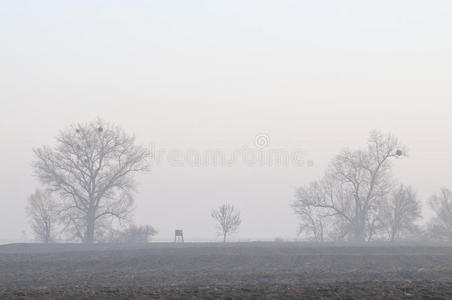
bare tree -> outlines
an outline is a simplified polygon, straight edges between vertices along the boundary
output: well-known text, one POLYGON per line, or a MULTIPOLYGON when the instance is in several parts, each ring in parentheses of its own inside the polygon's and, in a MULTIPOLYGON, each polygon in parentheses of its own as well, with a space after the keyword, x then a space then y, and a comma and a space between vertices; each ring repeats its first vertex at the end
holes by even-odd
POLYGON ((122 129, 114 125, 105 123, 101 119, 88 124, 77 124, 60 133, 57 139, 57 146, 53 149, 47 146, 33 150, 36 157, 33 167, 38 179, 51 190, 58 193, 62 201, 62 213, 69 229, 85 243, 92 243, 95 239, 96 234, 102 227, 112 220, 125 220, 131 211, 133 200, 132 193, 135 186, 134 175, 139 172, 148 170, 149 151, 144 147, 136 145, 134 137, 126 134, 122 129))
POLYGON ((47 243, 51 242, 55 239, 56 230, 58 219, 58 208, 57 204, 55 200, 49 192, 44 192, 38 189, 33 194, 29 196, 28 200, 28 204, 26 209, 28 214, 30 218, 31 227, 33 231, 36 238, 42 242, 47 243))
POLYGON ((318 182, 319 190, 318 196, 311 199, 309 205, 313 207, 327 209, 330 216, 338 217, 342 219, 339 223, 344 227, 337 230, 349 238, 356 241, 364 241, 369 239, 369 235, 373 234, 376 222, 376 211, 391 190, 391 159, 404 155, 405 151, 396 137, 376 131, 372 131, 369 136, 367 150, 345 150, 335 157, 328 169, 325 176, 318 182))
POLYGON ((452 191, 447 188, 442 188, 439 194, 433 195, 430 199, 429 203, 434 213, 434 216, 430 222, 429 227, 429 232, 435 240, 436 239, 451 241, 452 239, 452 191))
POLYGON ((324 197, 322 188, 318 182, 315 182, 306 187, 301 187, 296 191, 295 200, 292 206, 295 212, 299 216, 300 224, 298 234, 306 234, 316 241, 322 242, 325 238, 327 227, 326 221, 329 216, 329 214, 327 210, 314 204, 319 202, 315 198, 324 197))
POLYGON ((390 241, 401 240, 406 234, 410 234, 416 233, 417 227, 415 223, 420 216, 420 204, 415 193, 411 187, 407 187, 401 184, 397 189, 394 190, 383 206, 381 216, 383 220, 384 227, 386 230, 390 241))
POLYGON ((226 242, 227 236, 233 233, 237 232, 238 228, 241 224, 240 213, 233 205, 227 203, 222 205, 216 210, 212 211, 211 215, 215 220, 218 224, 217 226, 221 235, 223 236, 223 242, 226 242))

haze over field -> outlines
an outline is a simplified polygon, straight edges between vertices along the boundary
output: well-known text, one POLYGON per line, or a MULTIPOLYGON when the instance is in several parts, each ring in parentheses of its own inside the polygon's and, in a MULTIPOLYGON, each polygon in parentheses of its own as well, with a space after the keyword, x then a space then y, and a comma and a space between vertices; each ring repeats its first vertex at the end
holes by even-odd
POLYGON ((241 211, 242 225, 233 240, 295 238, 298 220, 290 206, 296 188, 320 177, 333 156, 344 147, 364 147, 369 131, 375 129, 395 134, 409 149, 409 158, 395 162, 395 175, 403 183, 412 185, 423 203, 443 186, 452 187, 452 55, 452 4, 448 1, 379 1, 332 1, 136 1, 129 3, 114 1, 80 1, 71 4, 53 1, 11 1, 0 4, 0 136, 2 141, 0 153, 0 240, 18 240, 24 231, 32 238, 25 212, 27 197, 40 185, 32 175, 33 148, 54 143, 54 136, 71 124, 89 122, 98 118, 117 124, 137 137, 138 142, 163 153, 178 153, 176 158, 166 157, 152 163, 151 172, 139 175, 134 217, 137 224, 152 224, 159 232, 156 240, 171 240, 175 228, 183 228, 187 240, 219 240, 210 212, 224 202, 231 202, 241 211), (192 161, 180 158, 195 153, 203 154, 212 149, 219 149, 229 158, 242 149, 257 151, 285 150, 288 154, 303 150, 299 164, 281 167, 238 160, 223 166, 194 166, 192 161), (256 144, 256 138, 263 138, 264 145, 256 144))

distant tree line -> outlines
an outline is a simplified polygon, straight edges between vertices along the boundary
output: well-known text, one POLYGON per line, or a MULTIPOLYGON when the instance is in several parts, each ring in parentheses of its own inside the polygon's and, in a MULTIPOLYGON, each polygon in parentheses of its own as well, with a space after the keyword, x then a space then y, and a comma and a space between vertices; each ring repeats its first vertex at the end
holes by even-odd
MULTIPOLYGON (((61 132, 56 138, 57 144, 53 148, 46 146, 34 149, 35 159, 33 165, 34 173, 44 188, 33 193, 28 200, 27 211, 32 229, 37 239, 43 242, 52 242, 59 236, 69 240, 78 240, 84 243, 103 242, 148 242, 157 232, 151 225, 135 226, 131 219, 136 184, 134 178, 136 174, 148 170, 150 155, 146 148, 135 143, 135 138, 117 126, 99 120, 86 124, 76 124, 61 132)), ((377 131, 371 131, 365 149, 344 149, 333 158, 322 177, 297 189, 292 207, 300 221, 299 235, 308 240, 320 241, 349 241, 362 242, 376 240, 394 241, 408 239, 434 239, 452 241, 452 191, 446 188, 430 198, 429 205, 433 212, 433 218, 420 227, 422 206, 413 188, 399 182, 393 177, 392 168, 394 162, 407 156, 407 149, 395 136, 377 131)), ((229 236, 237 231, 241 223, 240 212, 231 204, 226 203, 210 212, 225 243, 229 236)))
POLYGON ((355 150, 345 149, 333 158, 324 175, 318 180, 310 183, 297 189, 292 206, 300 221, 299 234, 309 240, 320 241, 350 241, 361 242, 375 240, 386 240, 390 241, 403 240, 433 239, 452 240, 452 191, 445 188, 437 195, 432 196, 428 203, 435 213, 429 223, 421 228, 420 224, 422 206, 412 187, 397 183, 392 174, 392 167, 394 160, 407 156, 406 149, 395 136, 377 131, 371 131, 366 148, 355 150))

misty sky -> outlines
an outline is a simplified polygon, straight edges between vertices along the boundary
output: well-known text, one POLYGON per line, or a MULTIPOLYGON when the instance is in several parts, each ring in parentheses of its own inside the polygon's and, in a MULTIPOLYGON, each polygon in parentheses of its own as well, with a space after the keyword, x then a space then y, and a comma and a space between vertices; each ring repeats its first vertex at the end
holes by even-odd
POLYGON ((138 177, 135 218, 137 224, 151 224, 159 230, 158 241, 171 239, 175 228, 183 228, 187 240, 216 240, 215 226, 210 216, 211 209, 224 202, 230 202, 241 210, 243 223, 236 239, 296 238, 297 220, 290 207, 295 188, 321 176, 331 158, 343 147, 364 147, 369 130, 377 129, 394 133, 408 146, 410 157, 396 163, 395 174, 401 182, 412 185, 424 202, 442 186, 452 186, 452 1, 445 1, 123 1, 26 1, 14 0, 0 3, 0 139, 0 239, 19 239, 23 230, 31 237, 25 213, 26 198, 40 185, 32 175, 32 148, 47 144, 52 145, 58 132, 73 123, 92 121, 99 117, 122 126, 127 132, 135 134, 139 143, 165 150, 204 152, 210 149, 220 149, 227 155, 242 148, 255 149, 255 136, 266 135, 270 141, 265 150, 280 149, 289 152, 302 148, 305 161, 312 160, 315 164, 284 167, 253 165, 238 162, 228 166, 194 167, 187 163, 173 164, 164 161, 154 165, 151 172, 138 177))

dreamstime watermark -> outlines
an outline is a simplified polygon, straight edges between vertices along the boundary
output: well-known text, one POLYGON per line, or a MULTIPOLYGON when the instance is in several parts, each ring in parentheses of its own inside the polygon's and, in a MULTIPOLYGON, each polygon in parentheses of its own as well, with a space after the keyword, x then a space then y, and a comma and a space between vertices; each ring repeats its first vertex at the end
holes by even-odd
POLYGON ((270 143, 270 139, 268 135, 264 133, 260 133, 262 134, 258 134, 255 138, 255 146, 259 148, 259 149, 263 149, 269 147, 270 143))
POLYGON ((231 151, 226 151, 223 149, 205 149, 203 150, 191 148, 185 149, 166 149, 153 144, 150 145, 151 163, 151 167, 161 167, 165 166, 174 167, 207 168, 222 168, 239 166, 252 167, 286 168, 293 167, 297 168, 304 167, 314 167, 314 162, 306 157, 306 153, 301 149, 294 149, 290 150, 282 148, 274 148, 270 147, 270 137, 266 134, 260 134, 255 137, 254 145, 244 145, 231 151))

